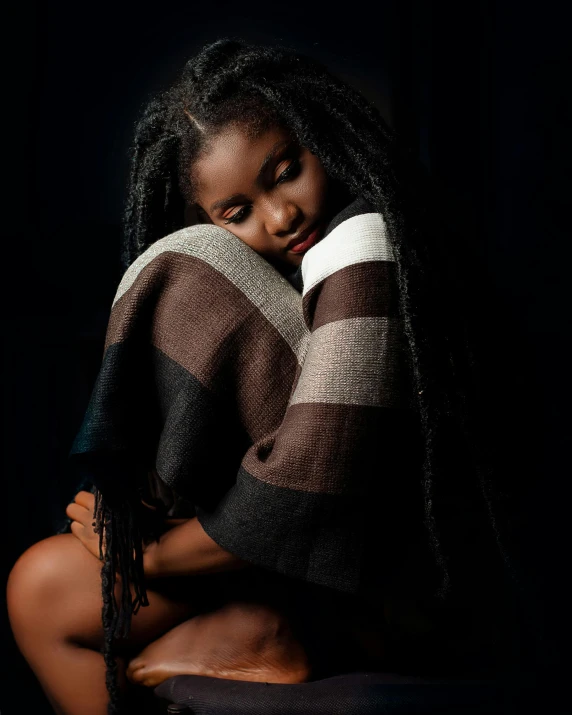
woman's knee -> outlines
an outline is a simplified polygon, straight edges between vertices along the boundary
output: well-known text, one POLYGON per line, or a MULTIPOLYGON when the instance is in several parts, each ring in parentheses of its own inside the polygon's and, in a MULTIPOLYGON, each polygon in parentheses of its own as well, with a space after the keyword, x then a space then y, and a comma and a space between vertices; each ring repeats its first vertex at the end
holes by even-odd
MULTIPOLYGON (((35 640, 40 633, 48 639, 57 639, 90 648, 99 648, 102 640, 102 601, 101 562, 89 552, 73 534, 63 534, 50 537, 35 544, 22 554, 14 566, 8 580, 7 597, 11 625, 17 640, 35 640)), ((183 589, 180 578, 160 591, 148 590, 150 606, 140 610, 133 618, 130 637, 121 647, 141 647, 184 620, 193 616, 196 610, 186 596, 192 588, 183 589), (181 593, 177 593, 177 586, 181 587, 181 593)), ((116 597, 120 589, 119 582, 116 586, 116 597)))
POLYGON ((33 626, 44 623, 46 614, 67 613, 68 618, 71 614, 70 608, 84 607, 87 601, 93 601, 94 606, 99 607, 101 590, 100 583, 100 564, 82 545, 72 534, 62 534, 47 538, 33 545, 22 554, 13 566, 7 582, 7 604, 10 620, 14 631, 26 625, 33 626))

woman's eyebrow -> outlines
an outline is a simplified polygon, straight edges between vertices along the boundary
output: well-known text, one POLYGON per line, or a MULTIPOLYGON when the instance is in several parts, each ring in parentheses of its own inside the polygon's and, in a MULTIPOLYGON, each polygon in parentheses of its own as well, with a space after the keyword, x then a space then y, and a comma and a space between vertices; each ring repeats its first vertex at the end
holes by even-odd
MULTIPOLYGON (((260 183, 263 176, 267 170, 269 165, 272 161, 279 150, 292 143, 292 139, 283 139, 273 145, 263 160, 257 175, 256 182, 260 183)), ((210 212, 231 207, 236 204, 248 201, 248 198, 243 194, 235 194, 231 196, 213 203, 210 208, 210 212)))
POLYGON ((276 143, 272 147, 265 157, 258 172, 256 182, 260 182, 269 165, 274 158, 277 152, 284 147, 292 143, 292 139, 283 139, 276 143))

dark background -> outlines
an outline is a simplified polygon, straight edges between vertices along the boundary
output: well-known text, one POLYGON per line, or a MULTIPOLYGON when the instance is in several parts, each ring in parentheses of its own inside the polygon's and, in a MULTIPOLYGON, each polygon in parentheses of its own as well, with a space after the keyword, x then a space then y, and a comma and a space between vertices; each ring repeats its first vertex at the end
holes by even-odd
MULTIPOLYGON (((509 476, 515 512, 512 546, 524 625, 522 649, 530 681, 554 700, 549 713, 568 711, 556 696, 563 673, 568 605, 565 583, 568 464, 570 307, 568 298, 571 251, 568 224, 571 182, 570 25, 562 3, 546 2, 530 8, 519 2, 415 2, 411 0, 379 0, 374 11, 363 2, 331 7, 301 3, 180 3, 164 0, 151 5, 104 0, 95 4, 69 3, 15 4, 4 12, 3 40, 10 53, 4 64, 4 187, 9 190, 2 217, 4 478, 2 483, 3 577, 25 549, 60 526, 74 487, 66 456, 81 421, 99 364, 108 314, 119 277, 120 218, 127 173, 127 151, 136 115, 150 93, 167 83, 186 58, 206 42, 228 35, 292 45, 323 60, 333 71, 362 90, 418 154, 441 188, 443 218, 458 228, 469 270, 478 277, 473 302, 491 424, 501 437, 500 471, 509 476)), ((13 643, 3 603, 1 640, 4 654, 1 714, 50 712, 37 683, 13 643)))

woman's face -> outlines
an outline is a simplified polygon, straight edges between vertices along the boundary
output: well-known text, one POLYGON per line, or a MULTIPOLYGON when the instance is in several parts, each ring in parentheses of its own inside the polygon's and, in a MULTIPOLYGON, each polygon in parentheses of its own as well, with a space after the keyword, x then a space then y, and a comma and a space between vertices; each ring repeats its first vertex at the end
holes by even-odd
POLYGON ((250 136, 242 127, 232 126, 226 128, 210 142, 207 150, 197 160, 193 168, 193 182, 196 188, 195 198, 199 215, 203 220, 226 228, 281 270, 300 265, 305 252, 320 239, 326 225, 336 210, 332 205, 328 179, 320 160, 306 148, 299 146, 288 132, 280 128, 272 128, 255 137, 250 136))

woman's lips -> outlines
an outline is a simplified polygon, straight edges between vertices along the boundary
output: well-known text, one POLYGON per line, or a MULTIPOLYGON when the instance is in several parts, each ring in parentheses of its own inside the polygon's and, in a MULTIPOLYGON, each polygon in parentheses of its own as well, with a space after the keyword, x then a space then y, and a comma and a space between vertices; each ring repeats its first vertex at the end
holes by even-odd
POLYGON ((318 226, 303 240, 289 247, 289 251, 296 253, 300 253, 311 247, 315 243, 318 236, 320 227, 318 226))

